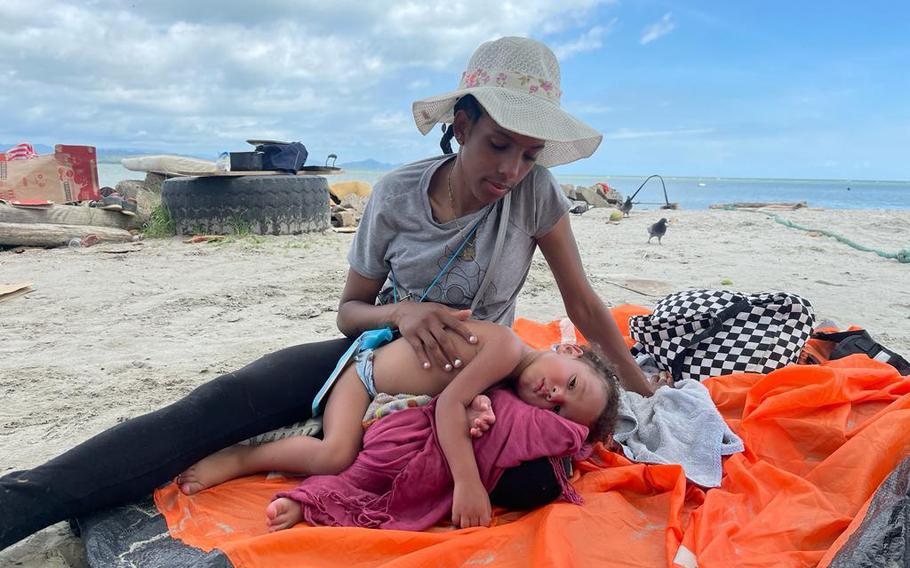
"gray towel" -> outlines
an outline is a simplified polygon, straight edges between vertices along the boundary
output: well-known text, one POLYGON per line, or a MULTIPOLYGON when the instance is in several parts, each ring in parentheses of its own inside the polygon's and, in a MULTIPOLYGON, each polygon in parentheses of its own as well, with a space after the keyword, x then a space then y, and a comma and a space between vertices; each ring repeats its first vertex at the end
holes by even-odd
POLYGON ((638 462, 682 465, 687 480, 704 487, 716 487, 720 485, 722 474, 721 457, 744 450, 743 442, 726 424, 712 400, 706 387, 694 380, 681 380, 674 387, 662 386, 650 397, 643 397, 636 393, 621 391, 619 417, 614 439, 621 444, 626 457, 638 462))

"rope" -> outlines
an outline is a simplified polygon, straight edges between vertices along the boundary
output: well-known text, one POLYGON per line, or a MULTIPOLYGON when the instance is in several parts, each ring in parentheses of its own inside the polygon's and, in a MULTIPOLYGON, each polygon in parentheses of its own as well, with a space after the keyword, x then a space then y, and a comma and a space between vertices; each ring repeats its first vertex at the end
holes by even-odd
MULTIPOLYGON (((755 211, 771 218, 777 222, 787 227, 805 231, 819 233, 832 238, 853 248, 861 251, 874 253, 883 258, 894 259, 901 263, 910 263, 910 249, 903 249, 895 253, 887 252, 862 245, 843 236, 828 230, 810 228, 802 226, 789 220, 783 218, 776 214, 763 211, 755 211)), ((724 210, 738 210, 733 206, 726 206, 724 210)))

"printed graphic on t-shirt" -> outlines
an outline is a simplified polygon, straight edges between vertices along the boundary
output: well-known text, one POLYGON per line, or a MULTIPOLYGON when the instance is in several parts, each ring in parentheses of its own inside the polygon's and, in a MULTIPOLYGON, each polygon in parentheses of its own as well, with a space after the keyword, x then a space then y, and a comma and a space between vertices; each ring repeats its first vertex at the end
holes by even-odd
MULTIPOLYGON (((471 242, 463 248, 461 255, 453 262, 446 273, 428 294, 427 300, 444 304, 461 309, 470 307, 475 295, 486 272, 476 259, 471 242)), ((446 246, 443 255, 437 260, 437 266, 441 270, 455 253, 457 248, 446 246)), ((488 292, 495 294, 495 288, 491 282, 488 292)))

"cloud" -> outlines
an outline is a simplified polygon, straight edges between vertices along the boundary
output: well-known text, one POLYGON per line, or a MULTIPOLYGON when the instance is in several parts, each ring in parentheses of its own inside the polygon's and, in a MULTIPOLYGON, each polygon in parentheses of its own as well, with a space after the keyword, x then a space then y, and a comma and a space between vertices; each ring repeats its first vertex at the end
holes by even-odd
POLYGON ((716 131, 712 128, 686 129, 642 131, 644 130, 635 130, 620 128, 614 132, 606 135, 605 138, 616 140, 624 140, 648 138, 659 138, 683 136, 692 136, 704 134, 709 134, 716 131))
POLYGON ((676 24, 672 19, 672 15, 669 11, 661 19, 661 20, 646 27, 640 39, 640 44, 645 45, 654 41, 670 33, 676 28, 676 24))
MULTIPOLYGON (((595 9, 614 0, 529 0, 491 4, 485 0, 398 2, 359 0, 316 1, 264 0, 254 3, 171 0, 138 3, 133 0, 97 0, 79 4, 56 0, 34 0, 28 3, 1 2, 0 11, 5 33, 0 34, 0 105, 15 110, 0 123, 0 141, 91 143, 104 147, 143 147, 205 153, 221 150, 247 137, 269 136, 310 140, 335 148, 370 133, 372 147, 392 148, 405 143, 397 139, 412 98, 434 85, 453 86, 466 60, 479 43, 503 35, 579 37, 560 46, 566 56, 596 48, 610 26, 590 26, 595 9)), ((407 134, 413 141, 413 125, 407 134)))
POLYGON ((431 83, 428 79, 418 79, 411 81, 407 85, 408 90, 416 90, 418 91, 423 90, 429 87, 431 83))
POLYGON ((566 105, 566 110, 573 114, 588 115, 606 114, 615 111, 614 107, 598 102, 577 102, 566 105))
POLYGON ((567 43, 557 44, 551 47, 559 60, 563 61, 578 53, 597 50, 602 47, 602 39, 611 32, 618 19, 614 18, 605 26, 594 26, 586 32, 572 41, 567 43))

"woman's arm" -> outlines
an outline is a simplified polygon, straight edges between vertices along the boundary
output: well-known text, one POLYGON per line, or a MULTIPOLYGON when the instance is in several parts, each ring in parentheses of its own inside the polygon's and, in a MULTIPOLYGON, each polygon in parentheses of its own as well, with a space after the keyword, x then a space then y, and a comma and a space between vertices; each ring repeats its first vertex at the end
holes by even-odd
POLYGON ((488 526, 491 519, 491 507, 489 497, 480 479, 467 420, 467 410, 475 396, 508 376, 519 364, 522 352, 521 341, 507 327, 497 327, 484 332, 482 344, 473 360, 449 383, 437 399, 435 414, 438 440, 454 480, 454 490, 451 522, 463 528, 473 526, 488 526))
POLYGON ((397 329, 414 349, 421 361, 427 364, 436 364, 444 368, 447 364, 454 368, 454 355, 450 358, 448 354, 458 353, 447 330, 452 330, 471 343, 473 335, 463 322, 470 317, 470 310, 455 310, 444 305, 430 302, 417 303, 409 301, 379 306, 374 304, 385 280, 366 278, 350 268, 341 297, 336 322, 340 331, 349 337, 355 337, 365 330, 389 326, 397 329))
POLYGON ((653 394, 653 389, 631 355, 612 315, 591 287, 583 268, 576 241, 571 228, 568 214, 565 214, 548 233, 539 239, 538 243, 554 276, 565 306, 568 317, 590 341, 597 343, 609 359, 616 365, 620 381, 625 389, 646 396, 653 394))

